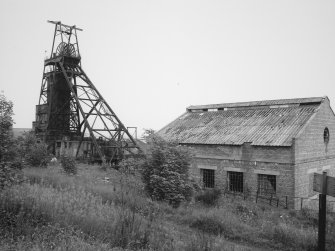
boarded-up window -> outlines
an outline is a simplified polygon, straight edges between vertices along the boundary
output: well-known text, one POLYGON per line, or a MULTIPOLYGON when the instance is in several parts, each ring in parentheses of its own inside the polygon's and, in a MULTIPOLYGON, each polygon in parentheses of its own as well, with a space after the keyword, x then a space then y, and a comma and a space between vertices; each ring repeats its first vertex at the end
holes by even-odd
POLYGON ((238 172, 228 171, 228 181, 229 191, 236 192, 243 192, 243 172, 238 172))
POLYGON ((274 175, 272 175, 258 174, 258 191, 260 195, 271 195, 276 193, 276 176, 274 175))
POLYGON ((214 188, 215 184, 215 170, 207 169, 201 169, 202 174, 203 178, 203 186, 206 188, 214 188))

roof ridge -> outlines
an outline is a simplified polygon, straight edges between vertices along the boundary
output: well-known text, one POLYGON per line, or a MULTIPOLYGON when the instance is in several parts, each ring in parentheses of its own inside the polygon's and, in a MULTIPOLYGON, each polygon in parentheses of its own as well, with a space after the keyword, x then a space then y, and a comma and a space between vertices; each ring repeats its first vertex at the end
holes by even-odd
POLYGON ((223 108, 244 107, 268 106, 275 105, 284 105, 297 104, 318 103, 322 103, 324 99, 329 98, 326 96, 322 96, 324 97, 314 97, 304 98, 282 99, 271 100, 253 101, 244 102, 226 103, 217 104, 197 105, 192 105, 188 107, 187 106, 187 110, 198 109, 210 109, 223 108))

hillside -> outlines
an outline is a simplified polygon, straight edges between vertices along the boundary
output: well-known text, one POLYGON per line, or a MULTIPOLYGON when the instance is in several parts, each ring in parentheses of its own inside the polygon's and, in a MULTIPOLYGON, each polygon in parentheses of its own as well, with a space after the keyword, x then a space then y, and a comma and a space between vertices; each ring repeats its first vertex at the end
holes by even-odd
MULTIPOLYGON (((78 174, 69 176, 64 173, 58 164, 45 168, 25 168, 24 172, 26 179, 24 183, 1 193, 0 211, 1 229, 0 228, 2 250, 191 250, 315 250, 317 235, 317 213, 308 210, 294 211, 273 208, 265 205, 256 204, 226 195, 222 196, 216 206, 206 206, 199 202, 184 203, 179 208, 175 209, 166 204, 152 201, 144 194, 142 182, 138 174, 126 174, 113 170, 102 171, 100 167, 80 164, 78 174)), ((334 217, 328 214, 328 250, 335 246, 334 229, 334 217)))

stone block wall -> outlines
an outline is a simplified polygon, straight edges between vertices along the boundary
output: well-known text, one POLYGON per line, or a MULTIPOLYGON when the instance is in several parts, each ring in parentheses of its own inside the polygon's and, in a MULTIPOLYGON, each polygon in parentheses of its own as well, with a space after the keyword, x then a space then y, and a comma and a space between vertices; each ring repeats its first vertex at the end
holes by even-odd
MULTIPOLYGON (((201 187, 203 182, 200 169, 203 168, 215 170, 215 186, 223 190, 228 189, 228 171, 239 172, 243 172, 243 190, 253 196, 256 196, 258 185, 258 174, 276 175, 276 195, 281 201, 281 203, 285 203, 286 198, 284 197, 292 198, 294 194, 294 173, 293 166, 291 162, 292 156, 292 152, 290 147, 256 147, 249 145, 247 147, 248 153, 245 152, 244 146, 209 146, 193 145, 190 149, 194 156, 190 174, 198 183, 201 187), (271 161, 262 161, 265 159, 270 160, 271 161)), ((293 205, 293 199, 289 199, 288 203, 291 208, 293 205)))
POLYGON ((309 197, 314 196, 318 193, 313 192, 313 173, 317 172, 320 173, 325 170, 327 171, 329 176, 335 177, 335 117, 330 105, 328 98, 326 98, 319 108, 319 109, 306 124, 305 128, 300 132, 302 133, 296 137, 294 145, 295 159, 295 197, 309 197), (323 137, 324 131, 327 126, 330 135, 329 138, 329 142, 326 144, 323 137))
POLYGON ((226 190, 228 181, 227 176, 229 171, 243 172, 244 182, 244 188, 249 190, 252 193, 256 193, 258 182, 258 174, 276 175, 276 194, 283 199, 288 195, 290 208, 294 207, 300 209, 300 197, 311 197, 317 195, 313 190, 313 173, 318 172, 327 171, 329 176, 335 177, 335 116, 330 106, 328 98, 325 98, 323 102, 315 113, 303 126, 300 132, 292 142, 292 147, 254 146, 247 142, 241 146, 233 145, 188 145, 194 156, 191 171, 191 175, 202 185, 202 177, 199 168, 206 168, 215 169, 215 186, 226 190), (328 144, 324 142, 324 131, 327 126, 330 135, 328 144), (293 198, 298 196, 298 200, 293 198))

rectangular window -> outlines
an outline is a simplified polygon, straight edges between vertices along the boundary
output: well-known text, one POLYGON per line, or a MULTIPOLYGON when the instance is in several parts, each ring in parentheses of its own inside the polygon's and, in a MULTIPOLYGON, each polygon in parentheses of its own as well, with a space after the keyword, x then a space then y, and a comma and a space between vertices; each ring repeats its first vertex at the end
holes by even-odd
POLYGON ((236 192, 243 192, 243 172, 238 172, 228 171, 228 183, 229 191, 236 192))
POLYGON ((67 148, 67 142, 64 142, 64 148, 67 148))
POLYGON ((272 175, 258 174, 258 190, 259 194, 264 195, 272 195, 276 193, 276 176, 274 175, 272 175))
POLYGON ((203 176, 203 186, 206 188, 214 188, 215 184, 215 170, 207 169, 201 169, 203 176))

